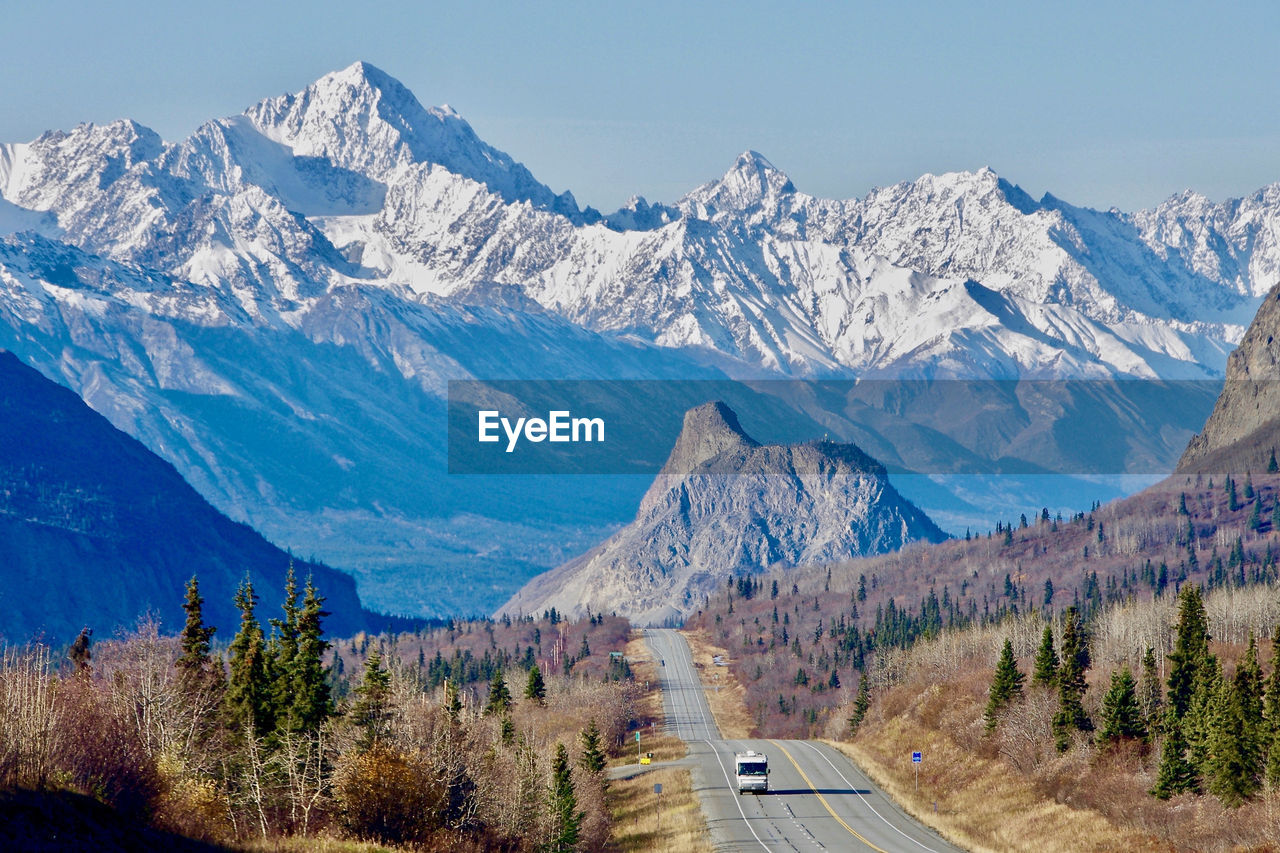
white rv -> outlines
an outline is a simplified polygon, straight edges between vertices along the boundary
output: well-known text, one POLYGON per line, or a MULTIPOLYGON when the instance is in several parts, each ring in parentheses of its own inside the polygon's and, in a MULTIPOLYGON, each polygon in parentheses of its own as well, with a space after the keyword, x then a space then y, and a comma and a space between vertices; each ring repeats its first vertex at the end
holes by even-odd
POLYGON ((763 793, 768 791, 768 759, 766 755, 749 750, 747 752, 735 754, 735 770, 739 795, 746 792, 763 793))

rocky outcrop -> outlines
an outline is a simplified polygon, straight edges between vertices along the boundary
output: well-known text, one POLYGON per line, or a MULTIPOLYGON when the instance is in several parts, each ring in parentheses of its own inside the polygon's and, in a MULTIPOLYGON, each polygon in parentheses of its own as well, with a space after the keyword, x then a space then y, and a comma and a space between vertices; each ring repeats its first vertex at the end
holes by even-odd
POLYGON ((702 604, 703 596, 731 576, 757 573, 769 568, 818 564, 897 549, 914 540, 941 541, 944 532, 889 484, 884 467, 852 444, 817 441, 794 445, 760 445, 743 431, 734 412, 721 401, 690 409, 668 461, 643 498, 635 520, 596 548, 527 584, 500 612, 523 614, 553 608, 572 616, 615 611, 640 624, 671 623, 702 604))
POLYGON ((1203 430, 1191 440, 1179 463, 1178 472, 1228 473, 1266 470, 1273 453, 1280 447, 1280 283, 1269 292, 1238 347, 1229 357, 1223 389, 1203 430))

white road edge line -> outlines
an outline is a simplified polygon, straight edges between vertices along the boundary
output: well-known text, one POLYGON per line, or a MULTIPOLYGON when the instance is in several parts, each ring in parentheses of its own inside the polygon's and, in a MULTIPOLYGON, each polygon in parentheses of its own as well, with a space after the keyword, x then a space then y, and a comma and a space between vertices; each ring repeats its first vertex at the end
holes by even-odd
POLYGON ((929 847, 906 833, 879 813, 871 804, 866 796, 859 791, 824 753, 806 741, 796 741, 801 745, 811 750, 824 760, 857 795, 872 813, 888 826, 908 840, 927 851, 931 853, 939 853, 933 848, 929 847))
MULTIPOLYGON (((705 738, 701 740, 710 748, 724 776, 728 791, 733 795, 733 799, 743 821, 757 842, 766 853, 770 850, 769 846, 760 838, 751 822, 746 816, 740 800, 740 795, 733 790, 733 785, 718 751, 709 739, 705 738)), ((704 702, 696 702, 705 729, 709 730, 705 712, 703 708, 704 702)), ((692 681, 701 691, 701 681, 689 666, 692 681)), ((649 633, 646 629, 646 639, 650 638, 649 633)))

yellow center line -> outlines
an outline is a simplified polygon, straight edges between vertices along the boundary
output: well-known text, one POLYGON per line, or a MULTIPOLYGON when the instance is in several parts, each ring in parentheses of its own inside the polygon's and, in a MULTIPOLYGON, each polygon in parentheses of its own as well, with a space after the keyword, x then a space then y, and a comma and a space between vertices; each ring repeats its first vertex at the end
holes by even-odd
POLYGON ((786 748, 776 740, 769 741, 777 746, 790 761, 804 781, 833 818, 856 838, 879 853, 889 853, 868 840, 854 829, 836 813, 826 799, 819 791, 786 748))

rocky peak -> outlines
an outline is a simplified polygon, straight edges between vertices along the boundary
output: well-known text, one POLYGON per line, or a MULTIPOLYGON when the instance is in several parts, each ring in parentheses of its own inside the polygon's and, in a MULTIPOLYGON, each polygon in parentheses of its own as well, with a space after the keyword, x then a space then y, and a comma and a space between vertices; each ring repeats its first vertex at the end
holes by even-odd
POLYGON ((664 474, 687 474, 702 464, 728 451, 742 450, 758 446, 743 430, 734 411, 723 402, 715 401, 703 404, 686 412, 681 432, 663 469, 664 474))
POLYGON ((822 441, 791 445, 760 445, 744 433, 733 410, 720 401, 690 409, 667 465, 646 492, 634 521, 593 550, 530 582, 503 610, 523 614, 554 607, 568 615, 616 611, 641 624, 661 624, 680 619, 728 577, 756 573, 773 566, 789 567, 830 563, 854 556, 895 550, 914 540, 941 541, 946 534, 888 483, 883 467, 855 446, 822 441))

